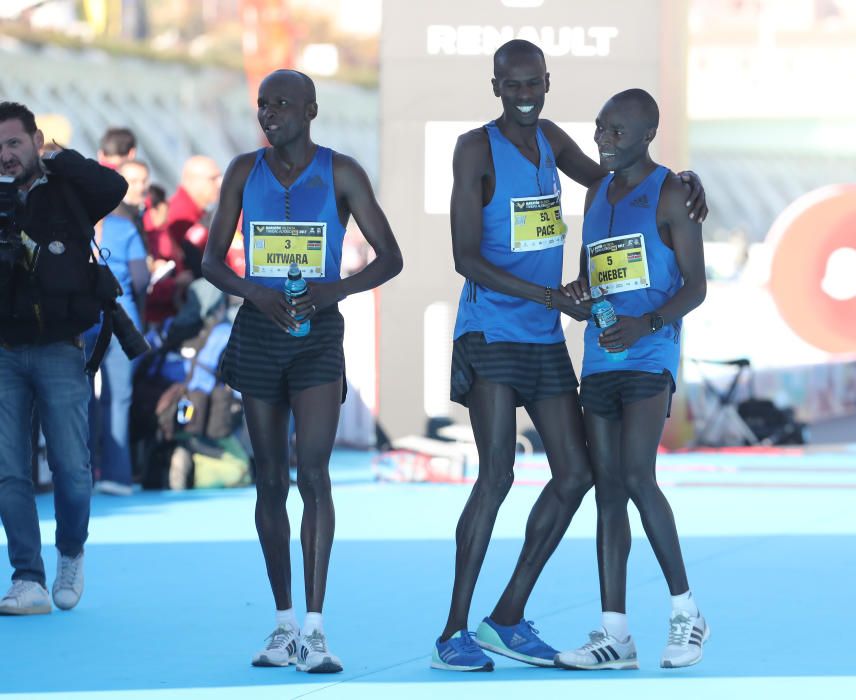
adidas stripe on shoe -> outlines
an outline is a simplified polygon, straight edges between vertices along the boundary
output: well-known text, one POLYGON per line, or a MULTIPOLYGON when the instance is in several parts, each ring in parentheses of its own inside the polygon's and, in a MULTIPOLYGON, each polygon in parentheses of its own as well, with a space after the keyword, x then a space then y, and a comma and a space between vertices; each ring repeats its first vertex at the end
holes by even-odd
POLYGON ((710 629, 702 615, 692 616, 682 611, 675 611, 670 618, 670 628, 668 642, 660 662, 661 668, 678 668, 693 665, 701 661, 703 654, 703 646, 710 636, 710 629))
POLYGON ((518 624, 510 626, 500 625, 487 616, 479 626, 476 633, 476 643, 482 648, 518 661, 544 667, 553 667, 557 651, 538 637, 538 632, 531 621, 521 620, 518 624))
POLYGON ((296 655, 300 630, 290 625, 286 627, 277 627, 267 639, 268 643, 264 649, 260 651, 253 657, 252 665, 258 667, 285 667, 292 663, 296 663, 296 655))
POLYGON ((559 653, 555 658, 555 665, 562 668, 576 670, 592 670, 605 669, 630 670, 639 668, 637 655, 634 641, 630 636, 623 642, 601 630, 589 633, 589 642, 578 649, 559 653))

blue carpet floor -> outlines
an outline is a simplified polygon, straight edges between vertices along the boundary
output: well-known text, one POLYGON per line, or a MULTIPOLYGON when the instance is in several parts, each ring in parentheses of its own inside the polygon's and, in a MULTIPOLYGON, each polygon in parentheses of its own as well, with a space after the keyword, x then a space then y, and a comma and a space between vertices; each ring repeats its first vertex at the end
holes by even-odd
MULTIPOLYGON (((455 523, 469 492, 468 486, 376 484, 358 480, 336 486, 337 532, 325 611, 325 626, 333 651, 342 657, 346 671, 335 676, 308 676, 289 669, 252 669, 249 661, 273 626, 273 605, 253 524, 253 490, 140 494, 124 499, 96 495, 86 555, 86 593, 77 610, 29 618, 0 618, 0 698, 160 699, 267 698, 519 698, 528 694, 543 698, 757 698, 856 697, 856 660, 850 640, 853 617, 849 612, 856 572, 856 521, 853 490, 831 486, 800 489, 747 484, 738 489, 666 487, 680 528, 690 583, 713 632, 700 665, 676 671, 659 670, 658 661, 667 633, 669 597, 660 572, 633 511, 634 545, 630 563, 629 614, 642 668, 638 671, 585 673, 531 668, 498 657, 493 674, 451 674, 428 668, 431 647, 445 620, 451 586, 455 523)), ((577 647, 600 621, 593 532, 594 499, 590 493, 535 590, 527 612, 547 641, 560 648, 577 647)), ((540 488, 516 484, 502 510, 475 595, 471 627, 492 608, 517 558, 526 516, 540 488)), ((53 542, 52 501, 50 495, 38 497, 44 543, 53 542)), ((294 542, 295 606, 302 608, 301 549, 294 542)), ((288 500, 293 523, 299 521, 301 506, 296 489, 288 500)), ((55 562, 54 549, 43 548, 51 584, 55 562)), ((4 545, 0 554, 0 575, 5 580, 9 571, 4 545)), ((806 466, 819 463, 807 454, 806 466)))

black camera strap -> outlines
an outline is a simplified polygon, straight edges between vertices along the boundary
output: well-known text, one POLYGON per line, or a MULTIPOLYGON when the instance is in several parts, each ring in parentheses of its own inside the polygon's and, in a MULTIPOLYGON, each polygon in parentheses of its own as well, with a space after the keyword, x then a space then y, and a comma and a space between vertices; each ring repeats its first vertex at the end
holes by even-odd
MULTIPOLYGON (((75 193, 65 179, 60 179, 60 188, 76 219, 81 231, 85 232, 88 236, 89 250, 92 262, 95 266, 99 264, 98 256, 103 259, 103 254, 96 240, 95 230, 75 193), (92 248, 93 244, 99 253, 97 258, 92 248)), ((109 307, 105 304, 102 309, 102 321, 94 347, 85 365, 85 370, 88 375, 94 376, 98 369, 110 344, 113 331, 112 317, 109 307)))

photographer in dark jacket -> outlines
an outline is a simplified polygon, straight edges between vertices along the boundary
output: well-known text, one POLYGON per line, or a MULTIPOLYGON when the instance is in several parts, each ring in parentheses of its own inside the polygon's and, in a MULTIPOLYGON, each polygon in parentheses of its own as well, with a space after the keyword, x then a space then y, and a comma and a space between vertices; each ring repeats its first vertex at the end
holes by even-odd
POLYGON ((0 614, 26 615, 50 612, 30 464, 30 423, 33 406, 37 406, 47 446, 48 463, 53 474, 56 518, 57 576, 52 589, 54 603, 61 609, 72 609, 79 601, 83 588, 83 547, 87 537, 92 481, 89 462, 87 412, 90 391, 79 334, 97 321, 102 304, 93 292, 95 276, 90 259, 90 226, 117 207, 128 186, 119 174, 69 149, 38 156, 45 140, 31 112, 21 104, 0 101, 0 175, 7 179, 0 187, 0 421, 0 513, 7 537, 10 561, 13 567, 12 587, 0 601, 0 614))

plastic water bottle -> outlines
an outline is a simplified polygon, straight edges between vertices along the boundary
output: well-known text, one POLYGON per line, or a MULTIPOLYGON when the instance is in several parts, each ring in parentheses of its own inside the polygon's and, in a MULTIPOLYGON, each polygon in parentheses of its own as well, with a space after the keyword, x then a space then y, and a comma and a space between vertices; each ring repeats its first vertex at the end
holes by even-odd
MULTIPOLYGON (((592 316, 597 326, 602 330, 608 328, 616 323, 617 319, 614 307, 607 299, 598 286, 591 289, 591 296, 594 301, 591 310, 592 316)), ((618 352, 610 352, 603 348, 604 351, 609 359, 615 361, 621 361, 627 358, 628 352, 626 348, 618 352)))
MULTIPOLYGON (((288 300, 293 303, 308 292, 308 286, 297 264, 291 262, 284 288, 285 293, 288 300)), ((310 330, 310 320, 305 320, 297 328, 290 331, 291 335, 298 337, 306 336, 310 330)), ((298 317, 298 321, 303 317, 298 317)))

